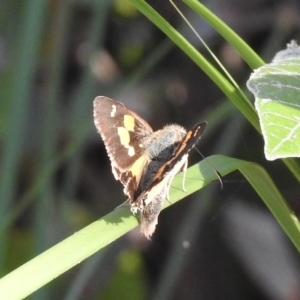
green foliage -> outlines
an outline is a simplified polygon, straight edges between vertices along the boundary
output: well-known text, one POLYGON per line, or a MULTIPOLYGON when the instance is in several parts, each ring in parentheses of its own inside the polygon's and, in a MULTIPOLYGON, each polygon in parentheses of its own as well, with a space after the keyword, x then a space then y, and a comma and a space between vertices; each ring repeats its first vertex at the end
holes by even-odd
MULTIPOLYGON (((58 127, 62 125, 61 120, 65 117, 58 113, 59 101, 63 96, 61 89, 63 63, 65 58, 66 33, 70 20, 71 1, 64 1, 56 17, 51 44, 53 48, 48 58, 52 63, 50 71, 50 82, 45 103, 47 113, 39 123, 42 133, 38 138, 42 150, 35 166, 25 177, 36 178, 22 196, 18 208, 12 209, 19 174, 17 168, 22 155, 23 139, 29 136, 25 125, 30 116, 32 79, 38 60, 36 53, 41 50, 39 41, 45 17, 46 0, 39 3, 27 2, 28 13, 24 18, 20 34, 23 38, 13 53, 17 53, 15 71, 9 70, 1 83, 1 111, 4 116, 0 124, 8 124, 8 130, 1 129, 3 148, 2 152, 0 185, 1 189, 1 240, 0 263, 3 267, 8 247, 7 240, 8 228, 19 215, 33 202, 37 201, 35 224, 35 253, 42 253, 4 277, 0 281, 0 294, 3 299, 19 299, 24 298, 117 239, 139 224, 127 207, 117 209, 52 247, 45 240, 46 224, 51 221, 47 213, 49 199, 55 199, 59 196, 53 192, 55 184, 52 177, 59 167, 67 162, 66 175, 67 180, 62 188, 64 197, 71 200, 74 196, 74 189, 78 182, 82 145, 92 127, 91 104, 95 88, 89 65, 85 67, 77 93, 75 103, 70 110, 70 118, 67 128, 63 129, 69 133, 68 145, 59 154, 55 153, 61 137, 58 133, 58 127)), ((170 194, 173 204, 217 179, 211 165, 223 176, 237 170, 241 172, 270 210, 298 250, 300 250, 299 222, 265 169, 257 164, 219 155, 210 157, 188 169, 186 185, 187 193, 182 191, 182 174, 175 177, 170 194)), ((138 0, 129 0, 132 4, 155 24, 199 66, 216 84, 250 124, 260 132, 259 120, 253 105, 244 93, 205 58, 176 30, 144 1, 138 0)), ((185 0, 187 4, 213 26, 241 55, 252 68, 262 66, 262 60, 226 25, 197 1, 185 0)), ((130 276, 123 286, 134 290, 137 299, 142 299, 144 292, 144 281, 135 282, 138 276, 143 276, 143 268, 139 257, 135 252, 126 255, 125 264, 122 258, 113 279, 130 276), (134 262, 131 270, 126 263, 128 257, 134 262)), ((111 1, 93 1, 94 15, 89 38, 90 43, 89 54, 101 43, 104 35, 104 21, 111 1)), ((142 77, 170 48, 170 44, 163 44, 142 68, 137 71, 142 77)), ((215 116, 216 124, 211 124, 212 128, 232 112, 232 105, 229 109, 229 102, 210 113, 215 116)), ((292 159, 284 161, 298 181, 300 177, 299 165, 292 159)), ((105 297, 121 291, 113 291, 113 285, 108 285, 105 291, 105 297)), ((273 113, 273 109, 283 111, 280 102, 266 108, 273 113)), ((265 129, 273 122, 279 122, 269 119, 270 112, 267 116, 265 129)), ((119 6, 120 11, 128 11, 135 15, 136 11, 119 6)), ((136 50, 135 59, 140 58, 140 49, 136 50)), ((257 107, 259 111, 264 102, 259 100, 257 107)), ((296 152, 288 143, 288 151, 296 152)), ((282 133, 283 139, 291 131, 282 133)), ((137 79, 133 74, 129 81, 137 79)), ((278 140, 273 144, 278 146, 278 140)), ((165 207, 171 204, 166 202, 165 207)), ((230 136, 225 138, 230 141, 230 136)))
POLYGON ((265 142, 265 154, 267 159, 272 160, 280 158, 295 157, 300 157, 300 143, 299 141, 300 131, 299 127, 300 113, 299 105, 300 101, 300 56, 296 49, 300 50, 299 46, 294 49, 284 50, 294 53, 294 56, 289 56, 274 60, 273 62, 255 70, 248 82, 248 86, 255 96, 255 104, 260 120, 263 135, 265 142))

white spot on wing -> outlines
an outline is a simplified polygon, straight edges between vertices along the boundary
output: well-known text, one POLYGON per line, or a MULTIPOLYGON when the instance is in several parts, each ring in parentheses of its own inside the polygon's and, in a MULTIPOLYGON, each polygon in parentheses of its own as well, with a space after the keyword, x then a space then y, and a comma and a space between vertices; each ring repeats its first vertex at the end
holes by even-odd
POLYGON ((110 116, 113 117, 115 116, 116 112, 116 105, 112 105, 112 108, 110 116))
POLYGON ((128 155, 131 157, 135 155, 135 152, 133 147, 131 146, 129 146, 128 149, 128 155))

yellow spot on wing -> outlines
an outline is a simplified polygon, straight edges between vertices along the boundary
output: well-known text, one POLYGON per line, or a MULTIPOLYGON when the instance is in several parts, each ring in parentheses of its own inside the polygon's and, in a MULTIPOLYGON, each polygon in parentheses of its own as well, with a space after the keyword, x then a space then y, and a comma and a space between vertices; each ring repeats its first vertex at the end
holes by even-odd
POLYGON ((130 131, 134 131, 135 121, 134 117, 130 115, 124 115, 124 125, 126 129, 130 131))
POLYGON ((129 146, 130 141, 130 137, 129 133, 127 129, 123 127, 118 127, 118 134, 120 138, 120 142, 124 147, 128 148, 129 146))
POLYGON ((131 157, 135 155, 135 150, 132 146, 128 145, 130 144, 130 136, 129 132, 126 128, 122 127, 118 127, 118 134, 120 138, 120 142, 127 150, 128 148, 128 155, 131 157))
POLYGON ((142 174, 145 167, 148 163, 148 157, 147 155, 143 155, 138 159, 137 159, 131 167, 130 170, 133 176, 136 177, 137 185, 138 185, 142 174))

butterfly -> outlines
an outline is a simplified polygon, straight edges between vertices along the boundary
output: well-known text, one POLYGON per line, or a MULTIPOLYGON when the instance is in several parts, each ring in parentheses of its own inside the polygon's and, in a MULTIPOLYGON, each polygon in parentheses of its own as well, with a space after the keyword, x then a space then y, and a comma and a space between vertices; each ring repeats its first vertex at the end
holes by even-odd
POLYGON ((195 145, 206 128, 206 122, 202 122, 195 125, 191 130, 187 131, 181 126, 176 124, 167 125, 160 130, 154 132, 148 123, 137 114, 119 102, 104 96, 97 96, 94 101, 94 123, 104 142, 109 157, 111 162, 112 172, 116 180, 120 181, 124 187, 124 192, 128 197, 128 201, 131 206, 131 210, 134 214, 138 213, 141 227, 141 232, 149 239, 154 232, 158 221, 158 216, 162 208, 164 200, 168 195, 171 183, 176 174, 187 169, 188 157, 189 152, 195 145))

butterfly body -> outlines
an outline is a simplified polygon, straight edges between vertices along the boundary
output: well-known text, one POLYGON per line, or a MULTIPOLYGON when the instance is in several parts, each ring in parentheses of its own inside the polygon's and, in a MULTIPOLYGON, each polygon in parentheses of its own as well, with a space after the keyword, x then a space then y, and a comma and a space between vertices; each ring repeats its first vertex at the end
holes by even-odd
POLYGON ((112 169, 115 178, 121 181, 124 187, 124 193, 128 196, 132 211, 140 214, 141 230, 148 239, 154 231, 157 223, 157 219, 162 207, 163 202, 168 192, 168 188, 176 174, 187 166, 188 153, 194 146, 200 137, 206 126, 206 122, 199 123, 191 130, 187 132, 184 128, 178 125, 167 125, 162 129, 154 132, 147 122, 135 113, 127 108, 122 104, 114 100, 101 96, 94 99, 94 118, 95 124, 102 138, 111 161, 112 169))
POLYGON ((144 168, 136 191, 134 197, 134 202, 141 194, 144 191, 150 186, 154 178, 161 167, 163 165, 172 157, 175 155, 178 144, 179 144, 186 132, 181 126, 175 125, 165 126, 162 130, 157 131, 150 135, 145 143, 145 153, 148 158, 148 164, 144 168))

